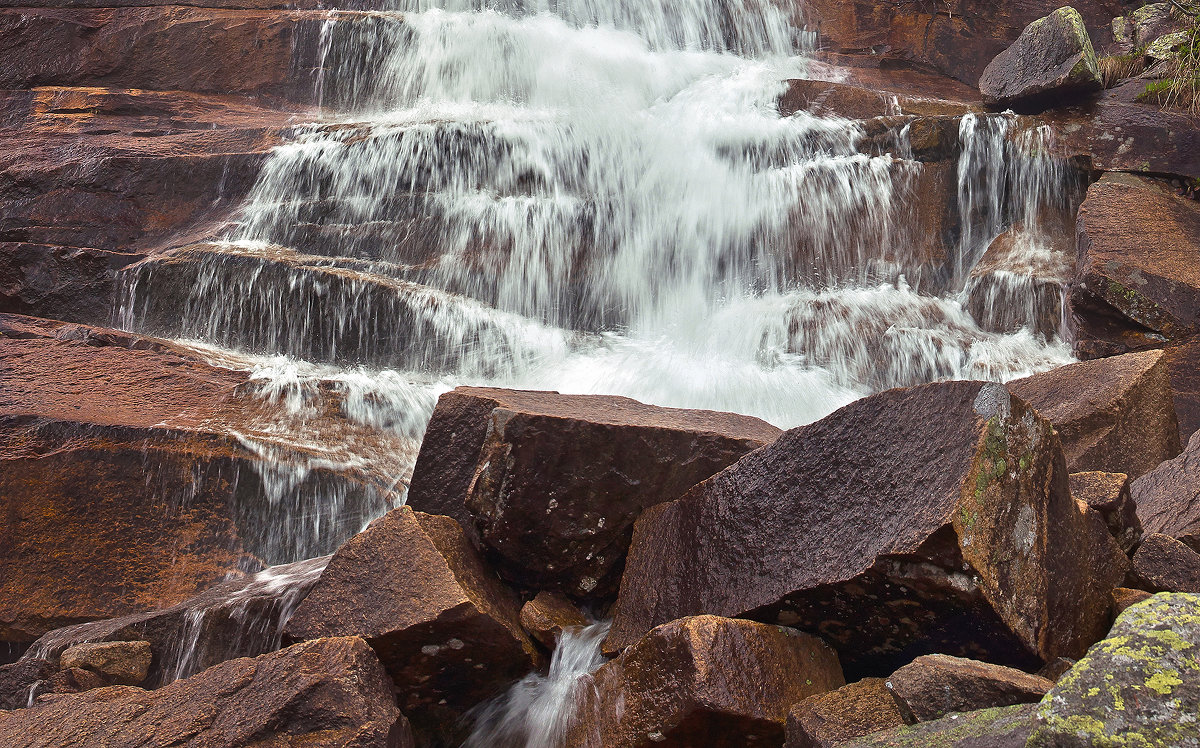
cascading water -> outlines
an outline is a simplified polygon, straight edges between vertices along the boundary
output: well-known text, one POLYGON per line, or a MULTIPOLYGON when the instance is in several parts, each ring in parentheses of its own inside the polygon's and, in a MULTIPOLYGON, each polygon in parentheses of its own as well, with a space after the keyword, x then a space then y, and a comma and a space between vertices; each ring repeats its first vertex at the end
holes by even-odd
MULTIPOLYGON (((411 0, 387 12, 330 12, 324 31, 320 110, 269 158, 233 229, 220 241, 183 248, 140 264, 125 274, 120 326, 230 348, 254 363, 262 395, 302 416, 308 402, 334 382, 357 419, 417 442, 436 395, 459 383, 626 395, 660 405, 737 411, 789 427, 809 422, 872 390, 948 378, 1008 379, 1069 361, 1061 324, 1044 325, 1046 299, 1031 301, 1035 280, 1052 279, 1070 261, 1052 246, 1043 216, 1069 203, 1067 170, 1044 154, 1045 131, 1018 137, 1011 117, 966 115, 959 134, 957 242, 944 259, 928 255, 914 207, 922 166, 898 129, 891 154, 867 148, 863 123, 802 113, 781 118, 776 105, 787 79, 840 75, 808 60, 810 39, 780 6, 751 0, 411 0), (1015 249, 984 273, 994 240, 1006 231, 1015 249)), ((282 492, 294 489, 266 451, 263 471, 282 492)), ((406 467, 390 473, 402 491, 406 467)))

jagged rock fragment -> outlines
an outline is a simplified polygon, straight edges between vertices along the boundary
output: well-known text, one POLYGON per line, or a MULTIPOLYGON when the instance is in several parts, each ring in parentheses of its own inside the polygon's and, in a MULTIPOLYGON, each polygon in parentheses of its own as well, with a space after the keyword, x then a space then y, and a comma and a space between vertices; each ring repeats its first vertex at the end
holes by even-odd
POLYGON ((826 693, 808 697, 791 708, 788 715, 785 748, 834 748, 846 741, 882 730, 906 724, 906 719, 883 678, 867 678, 826 693))
POLYGON ((1038 702, 1053 685, 1049 679, 1010 668, 973 660, 945 655, 925 655, 898 669, 887 678, 887 686, 916 721, 933 721, 954 712, 976 711, 980 709, 1038 702))
POLYGON ((1012 45, 998 55, 988 64, 979 80, 979 88, 986 105, 999 108, 1016 106, 1023 108, 1041 109, 1066 97, 1100 90, 1102 86, 1097 57, 1083 19, 1074 8, 1064 7, 1029 24, 1012 45))

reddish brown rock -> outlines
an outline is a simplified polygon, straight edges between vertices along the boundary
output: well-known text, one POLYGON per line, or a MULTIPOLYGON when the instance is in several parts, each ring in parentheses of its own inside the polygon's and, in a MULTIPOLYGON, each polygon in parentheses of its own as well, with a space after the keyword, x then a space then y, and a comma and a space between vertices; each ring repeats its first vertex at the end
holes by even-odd
POLYGON ((0 714, 0 743, 11 748, 46 748, 69 745, 84 748, 118 748, 138 746, 221 746, 231 748, 272 745, 315 745, 351 748, 410 748, 413 744, 408 724, 392 701, 391 684, 372 650, 360 639, 349 637, 308 642, 258 657, 233 660, 151 692, 127 686, 113 686, 43 701, 33 707, 0 714))
POLYGON ((59 627, 173 605, 230 576, 296 555, 316 555, 348 536, 389 503, 373 475, 315 468, 295 491, 269 501, 256 469, 257 456, 243 440, 260 438, 282 463, 335 459, 334 453, 310 451, 309 440, 364 451, 377 466, 393 465, 404 444, 344 420, 330 402, 324 414, 303 422, 303 437, 289 440, 269 403, 244 391, 248 372, 214 366, 187 348, 122 332, 6 315, 0 318, 0 496, 11 542, 0 544, 0 639, 26 642, 59 627), (274 533, 289 512, 323 513, 322 538, 274 533), (313 505, 336 491, 345 498, 340 505, 313 505))
POLYGON ((866 675, 889 671, 922 653, 943 652, 1032 668, 1056 656, 1078 656, 1107 629, 1110 590, 1123 579, 1128 562, 1096 513, 1081 509, 1069 495, 1066 470, 1053 426, 999 384, 956 382, 888 391, 860 400, 813 424, 793 430, 672 502, 648 510, 638 521, 606 648, 619 651, 660 621, 701 613, 744 616, 816 632, 837 649, 846 671, 866 675))
POLYGON ((1030 23, 1012 45, 996 56, 986 67, 979 80, 979 88, 987 105, 997 108, 1017 107, 1039 111, 1074 96, 1098 91, 1103 88, 1096 54, 1082 16, 1071 6, 1058 9, 1046 16, 1030 23))
POLYGON ((425 515, 404 506, 381 517, 335 552, 320 580, 286 624, 285 635, 290 641, 349 635, 364 637, 374 648, 395 683, 401 708, 425 730, 450 729, 463 712, 504 689, 507 684, 527 673, 536 662, 534 646, 519 624, 519 601, 482 562, 455 521, 445 516, 425 515))
POLYGON ((1142 590, 1120 587, 1113 590, 1113 619, 1119 617, 1126 609, 1151 597, 1153 594, 1142 590))
POLYGON ((1039 702, 1054 685, 1051 680, 1014 669, 974 660, 943 655, 925 655, 900 668, 888 677, 887 684, 904 710, 916 720, 923 722, 938 719, 953 712, 964 712, 987 708, 1039 702))
POLYGON ((1171 383, 1182 443, 1186 443, 1200 428, 1200 338, 1192 338, 1167 347, 1166 352, 1171 383))
POLYGON ((846 741, 879 731, 903 725, 907 722, 885 680, 880 678, 867 678, 827 693, 809 697, 793 706, 788 715, 785 748, 835 748, 846 741))
POLYGON ((1059 657, 1045 664, 1036 674, 1051 681, 1056 682, 1060 677, 1072 668, 1076 661, 1070 658, 1059 657))
POLYGON ((581 748, 630 748, 708 746, 779 745, 782 741, 789 707, 802 699, 837 688, 845 683, 835 653, 819 639, 787 628, 712 616, 697 616, 674 621, 654 629, 615 660, 601 668, 575 689, 579 704, 564 744, 581 748))
POLYGON ((1048 339, 1058 333, 1062 326, 1065 285, 1069 279, 1070 255, 1057 235, 1040 235, 1012 228, 996 237, 972 269, 967 282, 967 310, 983 329, 1010 334, 1024 327, 1048 339))
POLYGON ((51 675, 46 681, 40 693, 57 694, 72 694, 113 685, 111 680, 96 672, 80 668, 67 668, 51 675))
POLYGON ((1180 541, 1163 534, 1151 534, 1141 543, 1133 557, 1133 572, 1145 590, 1152 592, 1182 592, 1191 593, 1200 592, 1200 554, 1180 541))
POLYGON ((0 312, 48 317, 75 322, 104 322, 110 318, 114 302, 116 270, 137 260, 139 256, 118 252, 37 244, 0 242, 0 312))
POLYGON ((1097 471, 1120 472, 1134 479, 1180 453, 1178 430, 1165 357, 1161 351, 1146 351, 1069 365, 1009 383, 1012 392, 1028 402, 1053 423, 1061 441, 1068 468, 1073 472, 1097 471))
POLYGON ((778 106, 782 116, 790 116, 799 111, 808 111, 819 116, 836 116, 854 119, 866 119, 883 116, 915 115, 920 117, 961 115, 981 108, 971 102, 903 92, 894 94, 876 87, 851 83, 825 81, 810 79, 787 80, 787 90, 781 95, 778 106))
POLYGON ((1200 203, 1174 195, 1163 183, 1131 175, 1108 173, 1090 187, 1078 215, 1078 275, 1071 295, 1074 306, 1103 305, 1135 327, 1140 326, 1159 336, 1159 340, 1184 336, 1196 331, 1200 310, 1200 269, 1194 261, 1194 248, 1200 241, 1200 203))
POLYGON ((569 599, 559 593, 541 592, 532 600, 524 604, 520 611, 520 621, 523 628, 536 640, 548 649, 554 649, 563 630, 588 625, 589 621, 569 599))
POLYGON ((1142 538, 1142 527, 1137 515, 1137 508, 1131 496, 1129 477, 1123 473, 1093 472, 1072 473, 1069 477, 1069 485, 1072 496, 1086 504, 1102 516, 1110 532, 1124 551, 1129 554, 1142 538))
POLYGON ((24 658, 12 663, 0 666, 0 715, 5 710, 19 709, 29 706, 38 692, 39 686, 56 672, 49 661, 38 658, 24 658))
POLYGON ((1200 436, 1193 435, 1183 453, 1131 483, 1131 495, 1136 505, 1138 516, 1146 534, 1158 533, 1180 540, 1196 550, 1200 550, 1200 436))
POLYGON ((151 642, 143 641, 111 641, 109 642, 92 642, 73 645, 61 654, 59 664, 62 669, 81 669, 93 672, 105 678, 109 684, 138 685, 144 681, 149 672, 152 658, 151 642))
POLYGON ((752 450, 773 440, 781 431, 757 418, 709 411, 660 408, 621 397, 462 387, 442 396, 433 414, 414 471, 407 503, 416 510, 452 516, 486 545, 502 576, 528 588, 557 588, 575 596, 601 597, 614 591, 634 520, 645 507, 671 500, 752 450))

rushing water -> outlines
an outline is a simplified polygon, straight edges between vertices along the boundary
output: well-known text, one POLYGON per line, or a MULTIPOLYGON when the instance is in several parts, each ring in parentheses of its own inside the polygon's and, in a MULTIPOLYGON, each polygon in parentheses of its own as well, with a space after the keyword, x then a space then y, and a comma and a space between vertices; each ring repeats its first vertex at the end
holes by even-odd
MULTIPOLYGON (((959 224, 945 257, 931 256, 916 206, 922 169, 898 128, 890 154, 862 150, 863 123, 800 113, 783 118, 776 106, 788 78, 840 75, 808 61, 810 38, 780 6, 753 0, 411 0, 388 12, 330 12, 322 37, 324 65, 315 120, 273 152, 228 237, 144 262, 126 274, 119 323, 127 328, 195 339, 257 357, 261 391, 296 414, 331 380, 358 398, 353 417, 417 440, 437 394, 459 383, 621 394, 662 405, 738 411, 788 427, 812 421, 873 390, 947 378, 1009 379, 1069 361, 1055 286, 1067 260, 1053 247, 1043 215, 1069 202, 1066 170, 1045 155, 1045 130, 1016 137, 1011 116, 962 117, 956 196, 959 224), (995 236, 1012 229, 1009 253, 998 262, 984 257, 995 236)), ((264 453, 266 482, 286 493, 293 467, 264 453)), ((403 465, 390 474, 401 491, 406 477, 403 465)))

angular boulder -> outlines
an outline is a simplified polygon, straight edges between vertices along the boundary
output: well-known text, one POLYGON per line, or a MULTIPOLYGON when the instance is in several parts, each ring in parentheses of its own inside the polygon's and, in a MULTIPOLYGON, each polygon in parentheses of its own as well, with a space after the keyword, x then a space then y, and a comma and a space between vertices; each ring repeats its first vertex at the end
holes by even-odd
POLYGON ((59 665, 63 670, 77 668, 93 672, 103 677, 113 684, 137 685, 143 682, 148 674, 152 659, 152 648, 148 641, 113 641, 104 642, 80 643, 69 648, 60 655, 59 665))
POLYGON ((1113 590, 1113 618, 1115 619, 1128 608, 1153 596, 1152 593, 1142 590, 1123 587, 1119 587, 1113 590))
POLYGON ((1083 19, 1073 7, 1062 7, 1045 17, 1030 23, 1012 45, 998 55, 988 64, 979 80, 979 88, 986 105, 997 108, 1017 107, 1026 110, 1039 110, 1052 101, 1100 90, 1102 86, 1097 57, 1083 19))
POLYGON ((1077 276, 1071 292, 1072 307, 1099 306, 1124 322, 1127 327, 1144 330, 1159 341, 1187 336, 1196 331, 1200 316, 1200 270, 1195 262, 1195 246, 1200 243, 1200 203, 1176 195, 1165 183, 1129 174, 1107 173, 1090 186, 1077 218, 1077 276))
POLYGON ((1026 742, 1034 728, 1037 706, 1031 703, 950 715, 937 720, 883 731, 840 744, 839 748, 968 748, 1025 748, 1026 742))
POLYGON ((576 687, 577 709, 564 744, 581 748, 631 748, 652 745, 680 747, 692 746, 777 745, 782 743, 789 706, 807 697, 834 689, 845 684, 836 654, 818 638, 782 627, 713 616, 687 617, 656 628, 612 662, 605 665, 576 687))
POLYGON ((880 678, 868 678, 847 685, 830 692, 809 697, 793 706, 788 715, 784 748, 834 748, 848 740, 909 723, 884 680, 880 678))
POLYGON ((1176 412, 1179 423, 1181 439, 1185 444, 1200 428, 1200 338, 1192 337, 1169 346, 1166 350, 1176 412))
POLYGON ((1107 638, 1096 645, 1063 677, 1037 708, 1037 726, 1028 742, 1029 748, 1082 748, 1099 745, 1182 746, 1200 743, 1200 725, 1195 718, 1200 704, 1200 614, 1200 595, 1163 593, 1129 608, 1118 618, 1107 638))
POLYGON ((1132 558, 1133 572, 1144 590, 1155 592, 1200 593, 1200 554, 1178 540, 1162 534, 1151 534, 1145 538, 1132 558))
POLYGON ((335 636, 362 636, 375 650, 394 681, 401 709, 423 728, 451 725, 465 711, 502 690, 533 667, 537 656, 533 644, 519 624, 519 601, 484 564, 455 521, 445 516, 425 515, 404 506, 378 519, 335 553, 314 589, 306 596, 285 626, 285 638, 293 641, 335 636))
POLYGON ((1131 495, 1136 505, 1139 518, 1145 533, 1166 535, 1181 541, 1200 551, 1200 435, 1194 434, 1183 453, 1134 481, 1131 485, 1131 495))
POLYGON ((554 649, 564 630, 588 625, 590 622, 571 601, 559 593, 541 592, 532 600, 525 603, 520 610, 520 621, 523 628, 537 641, 548 649, 554 649))
POLYGON ((1069 477, 1069 485, 1072 496, 1100 514, 1114 537, 1125 552, 1130 553, 1142 537, 1142 527, 1137 515, 1137 508, 1131 496, 1129 477, 1122 473, 1093 472, 1072 473, 1069 477))
POLYGON ((415 510, 451 516, 484 544, 502 576, 524 587, 557 589, 577 597, 602 597, 614 592, 634 520, 644 508, 679 497, 693 485, 735 462, 740 456, 777 438, 780 430, 756 418, 734 414, 656 407, 621 397, 461 387, 439 398, 414 470, 408 501, 415 510))
POLYGON ((857 675, 886 674, 920 654, 942 652, 1031 668, 1057 656, 1078 656, 1108 628, 1109 592, 1122 580, 1129 563, 1096 514, 1080 507, 1069 495, 1064 460, 1052 425, 1000 384, 953 382, 886 391, 851 404, 816 423, 793 430, 696 487, 679 500, 647 510, 638 521, 606 648, 617 652, 654 626, 681 616, 704 613, 749 617, 818 633, 837 650, 845 669, 857 675))
POLYGON ((351 748, 409 748, 414 745, 407 722, 392 700, 391 685, 372 649, 360 639, 349 637, 308 642, 258 657, 233 660, 154 691, 125 686, 113 686, 45 700, 29 708, 0 713, 0 743, 10 748, 49 748, 63 745, 112 748, 156 746, 220 746, 228 748, 274 745, 315 745, 351 748))
POLYGON ((1039 702, 1055 683, 1047 679, 1010 668, 973 660, 945 655, 925 655, 900 668, 887 678, 887 686, 915 721, 933 721, 954 712, 975 711, 981 709, 1039 702))
POLYGON ((1061 442, 1070 472, 1101 471, 1126 473, 1132 480, 1151 470, 1180 453, 1177 423, 1166 361, 1162 351, 1152 350, 1072 364, 1008 383, 1008 388, 1053 423, 1061 442))

